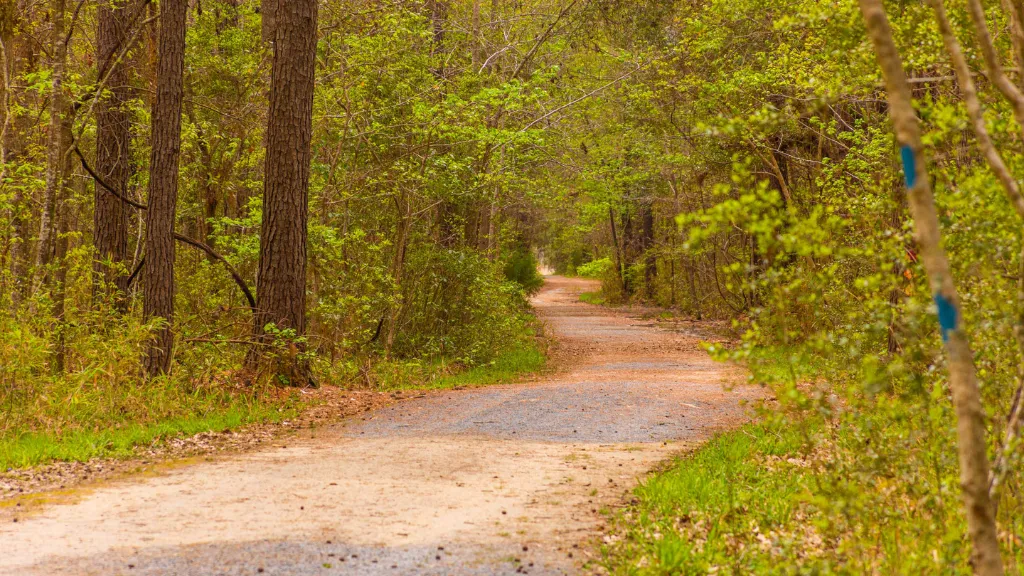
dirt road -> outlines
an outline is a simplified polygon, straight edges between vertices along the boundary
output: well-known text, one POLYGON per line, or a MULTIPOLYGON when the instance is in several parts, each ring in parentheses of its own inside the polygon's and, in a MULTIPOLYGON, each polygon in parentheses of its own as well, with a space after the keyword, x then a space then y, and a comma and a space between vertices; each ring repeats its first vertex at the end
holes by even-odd
POLYGON ((368 416, 271 448, 168 469, 159 476, 129 479, 103 485, 68 502, 52 504, 15 522, 0 522, 0 574, 190 575, 227 574, 305 575, 310 574, 557 574, 586 572, 587 542, 603 523, 602 507, 616 504, 654 464, 745 417, 741 401, 759 396, 756 390, 744 388, 723 392, 727 369, 712 362, 696 343, 704 336, 697 327, 672 332, 623 312, 578 303, 578 292, 592 288, 584 281, 552 277, 533 303, 559 345, 560 372, 534 383, 432 393, 373 412, 368 416))

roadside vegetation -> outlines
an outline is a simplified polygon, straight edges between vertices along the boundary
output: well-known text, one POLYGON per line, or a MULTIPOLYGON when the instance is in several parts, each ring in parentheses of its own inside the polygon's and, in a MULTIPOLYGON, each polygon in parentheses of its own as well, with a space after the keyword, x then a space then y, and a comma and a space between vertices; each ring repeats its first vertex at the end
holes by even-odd
POLYGON ((750 366, 755 381, 771 387, 777 400, 758 424, 724 437, 642 487, 608 563, 622 573, 679 573, 731 565, 737 572, 965 572, 996 576, 1018 565, 1024 545, 1021 423, 1024 417, 1024 58, 1024 8, 1019 1, 944 0, 493 0, 160 0, 16 0, 0 4, 0 446, 9 465, 121 452, 164 435, 279 418, 297 406, 289 389, 325 385, 381 390, 502 381, 541 364, 526 298, 539 287, 538 266, 602 280, 593 303, 657 305, 700 319, 731 320, 742 342, 713 354, 750 366), (724 484, 702 471, 703 465, 737 479, 724 484), (689 492, 717 491, 699 503, 689 492))
POLYGON ((538 191, 546 176, 542 116, 576 94, 552 81, 559 65, 574 60, 563 44, 584 13, 567 9, 553 28, 545 10, 494 4, 481 11, 440 2, 303 2, 282 13, 297 21, 277 22, 268 1, 109 0, 18 2, 0 8, 0 247, 0 468, 64 459, 123 454, 166 436, 281 419, 304 406, 292 388, 322 385, 383 391, 415 387, 448 387, 507 381, 544 363, 526 298, 541 285, 534 253, 544 237, 542 212, 554 197, 538 191), (308 70, 312 85, 273 84, 299 70, 308 70), (500 47, 545 35, 528 55, 500 47), (278 160, 298 151, 299 162, 278 160), (277 40, 277 26, 292 31, 277 40))
MULTIPOLYGON (((857 385, 846 368, 824 361, 809 362, 791 349, 759 348, 749 360, 753 380, 769 384, 779 397, 760 410, 754 423, 723 433, 699 449, 681 456, 642 483, 629 506, 611 516, 602 562, 611 574, 797 573, 972 574, 955 474, 955 464, 942 441, 952 442, 940 409, 919 411, 891 397, 881 405, 834 405, 829 411, 800 405, 804 393, 815 383, 857 385)), ((1005 560, 1010 567, 1024 566, 1024 546, 1018 537, 1024 530, 1020 500, 1010 499, 1001 506, 998 519, 1004 530, 1005 560)))
POLYGON ((750 428, 729 433, 645 482, 611 536, 606 565, 617 574, 744 573, 1020 573, 1024 541, 1024 480, 1020 437, 1024 351, 1021 168, 1020 80, 1024 51, 1020 6, 1013 2, 741 1, 666 4, 634 18, 652 24, 616 38, 649 62, 622 87, 591 103, 580 128, 596 117, 614 118, 586 137, 586 161, 573 196, 575 211, 559 211, 552 262, 558 271, 599 276, 603 287, 584 301, 659 305, 698 318, 731 320, 740 342, 714 352, 720 359, 749 365, 755 383, 769 386, 776 399, 750 428))

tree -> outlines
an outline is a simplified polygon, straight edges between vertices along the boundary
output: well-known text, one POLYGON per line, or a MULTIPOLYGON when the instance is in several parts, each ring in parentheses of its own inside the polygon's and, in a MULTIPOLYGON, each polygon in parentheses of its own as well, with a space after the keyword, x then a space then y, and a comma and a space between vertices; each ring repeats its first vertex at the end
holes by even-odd
MULTIPOLYGON (((265 328, 272 323, 278 330, 294 330, 295 338, 303 338, 306 327, 306 284, 308 199, 311 159, 312 115, 317 43, 317 0, 280 1, 275 10, 275 39, 267 133, 263 207, 257 287, 258 303, 254 329, 258 339, 265 339, 265 328)), ((308 369, 301 360, 279 365, 277 371, 299 383, 309 379, 308 369)), ((252 367, 258 356, 253 352, 248 358, 252 367)))
MULTIPOLYGON (((128 79, 127 62, 116 60, 128 39, 127 23, 129 0, 112 0, 98 5, 97 44, 98 79, 107 78, 108 89, 97 104, 96 121, 96 172, 109 185, 122 192, 128 190, 128 181, 131 173, 129 145, 131 137, 131 120, 126 106, 131 95, 128 79)), ((123 292, 127 287, 127 275, 115 273, 116 266, 126 261, 128 246, 128 208, 122 201, 106 191, 97 182, 94 186, 94 241, 96 252, 95 273, 107 286, 123 292)))
POLYGON ((881 0, 859 0, 868 33, 878 58, 889 94, 889 108, 903 160, 909 207, 914 218, 915 234, 921 257, 937 307, 942 335, 948 357, 950 383, 957 420, 958 450, 962 494, 973 547, 974 568, 977 574, 997 576, 1003 573, 995 515, 989 492, 989 464, 986 448, 986 425, 972 352, 962 325, 960 300, 951 272, 949 259, 942 245, 938 216, 922 146, 917 117, 912 104, 911 93, 881 0))
POLYGON ((54 0, 51 11, 52 25, 51 32, 52 72, 50 102, 50 118, 47 135, 47 163, 43 204, 40 220, 40 230, 36 250, 36 264, 34 288, 40 284, 52 257, 55 232, 55 212, 60 189, 63 185, 63 169, 64 143, 62 125, 66 109, 66 101, 63 84, 68 45, 65 35, 65 0, 54 0))
POLYGON ((147 321, 162 320, 149 347, 144 363, 146 372, 150 376, 166 372, 170 367, 173 344, 171 325, 173 320, 175 284, 174 272, 175 256, 175 242, 174 229, 178 186, 183 78, 187 0, 165 0, 161 5, 161 18, 156 85, 156 98, 153 106, 148 208, 146 222, 143 316, 147 321))

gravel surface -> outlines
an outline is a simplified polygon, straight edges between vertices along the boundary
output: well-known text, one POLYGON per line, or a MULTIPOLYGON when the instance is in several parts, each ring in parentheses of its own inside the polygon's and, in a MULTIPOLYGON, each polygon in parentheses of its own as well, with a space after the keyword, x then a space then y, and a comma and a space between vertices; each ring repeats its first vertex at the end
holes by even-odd
POLYGON ((133 475, 62 493, 45 493, 0 510, 0 574, 273 574, 277 575, 354 574, 569 574, 594 572, 592 541, 605 522, 601 509, 618 505, 642 476, 661 461, 708 438, 716 430, 742 423, 747 412, 743 402, 761 397, 760 390, 739 386, 727 392, 724 385, 737 379, 737 372, 713 363, 699 347, 699 339, 717 339, 709 324, 655 322, 636 310, 614 310, 578 303, 578 294, 595 288, 586 281, 552 277, 533 302, 556 342, 556 372, 532 383, 432 393, 402 400, 336 426, 318 428, 290 440, 244 453, 218 455, 140 476, 133 475))

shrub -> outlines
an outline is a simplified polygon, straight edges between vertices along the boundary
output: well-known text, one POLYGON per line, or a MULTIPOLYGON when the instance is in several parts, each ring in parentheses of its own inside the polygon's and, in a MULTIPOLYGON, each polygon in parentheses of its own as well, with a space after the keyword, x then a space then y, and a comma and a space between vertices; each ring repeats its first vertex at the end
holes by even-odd
POLYGON ((541 287, 544 281, 538 270, 538 263, 533 253, 525 249, 521 249, 513 253, 506 262, 504 269, 504 275, 507 280, 515 282, 520 285, 526 294, 531 295, 536 293, 541 287))
POLYGON ((614 269, 614 264, 610 258, 606 257, 599 259, 590 261, 577 267, 576 271, 579 276, 587 278, 592 278, 596 279, 604 277, 610 271, 614 269))

